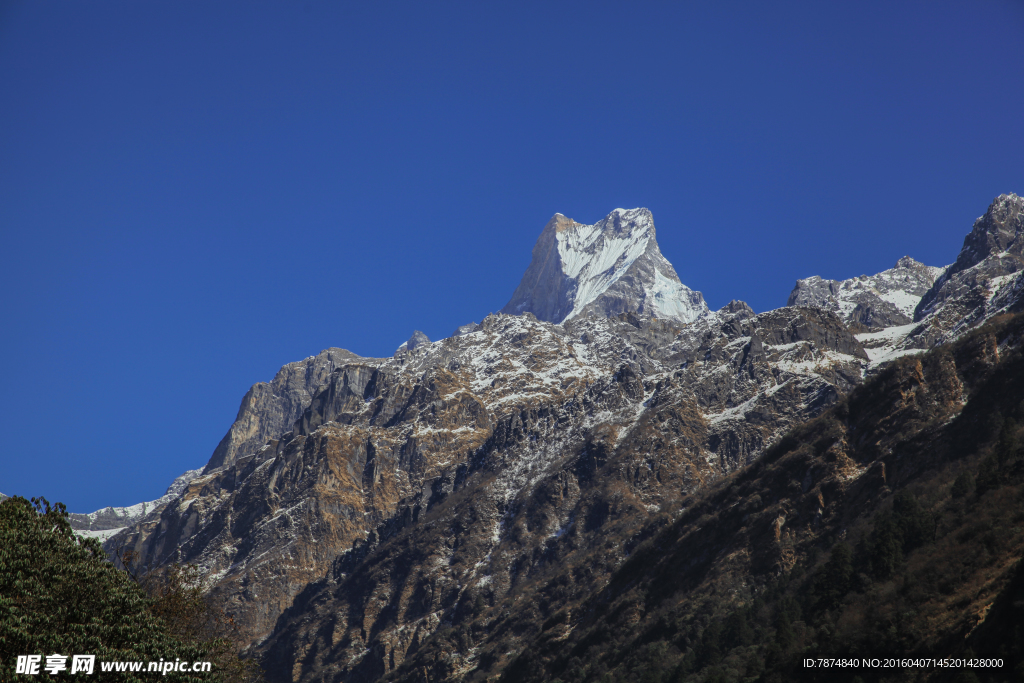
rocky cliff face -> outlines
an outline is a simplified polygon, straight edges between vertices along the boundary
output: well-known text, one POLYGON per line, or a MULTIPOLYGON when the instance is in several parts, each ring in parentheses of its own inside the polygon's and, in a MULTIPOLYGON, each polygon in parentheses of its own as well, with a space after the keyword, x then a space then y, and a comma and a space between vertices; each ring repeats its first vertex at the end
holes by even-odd
POLYGON ((908 342, 916 346, 929 346, 956 338, 968 329, 999 314, 1021 310, 1024 281, 1021 276, 1024 268, 1024 199, 1014 194, 997 196, 983 216, 977 219, 957 259, 924 295, 915 312, 914 321, 919 324, 908 337, 908 342))
POLYGON ((413 350, 420 346, 430 343, 430 340, 425 333, 418 330, 415 330, 409 340, 408 340, 398 347, 396 353, 400 353, 413 350))
MULTIPOLYGON (((149 567, 185 561, 202 567, 276 680, 372 681, 395 673, 439 633, 466 628, 464 642, 430 665, 429 680, 453 680, 496 663, 479 660, 477 628, 501 628, 501 622, 476 619, 490 610, 527 610, 570 589, 541 583, 553 562, 573 566, 573 590, 598 591, 649 531, 677 517, 691 494, 756 459, 788 429, 821 414, 885 362, 940 336, 910 338, 917 324, 877 327, 906 319, 916 300, 994 258, 1010 263, 1001 251, 925 287, 937 271, 906 258, 884 274, 846 282, 800 281, 789 307, 757 314, 739 300, 710 313, 699 294, 683 286, 658 250, 649 211, 615 211, 592 227, 555 215, 535 245, 533 261, 504 313, 461 327, 449 338, 434 343, 417 332, 389 359, 368 359, 335 348, 282 369, 272 383, 255 385, 243 401, 238 418, 202 473, 174 500, 107 543, 134 549, 149 567)), ((1018 218, 1011 195, 986 224, 1005 237, 1018 218)), ((922 326, 942 315, 957 297, 936 295, 922 326)), ((993 304, 984 313, 955 314, 982 321, 993 304)), ((977 297, 981 279, 965 285, 977 297)))
POLYGON ((942 302, 948 300, 958 288, 951 285, 963 274, 981 267, 973 276, 999 277, 1019 272, 1024 261, 1024 240, 1020 240, 1024 227, 1024 199, 1012 193, 998 196, 991 204, 985 214, 976 220, 971 231, 966 237, 958 259, 947 268, 943 276, 924 296, 917 309, 915 319, 920 320, 934 312, 942 302))
POLYGON ((238 456, 250 453, 263 446, 268 440, 277 438, 288 429, 303 411, 318 388, 323 385, 336 367, 359 357, 344 349, 332 348, 301 361, 287 364, 281 368, 270 383, 261 382, 253 385, 243 398, 235 421, 214 452, 205 469, 210 471, 233 463, 238 456))
POLYGON ((945 269, 921 297, 915 308, 912 320, 881 330, 870 330, 858 336, 876 366, 906 354, 917 353, 937 345, 954 341, 971 329, 999 315, 1024 311, 1024 240, 1020 239, 1024 228, 1024 200, 1013 193, 995 198, 985 214, 976 220, 956 261, 945 269))
POLYGON ((533 250, 533 258, 519 286, 502 312, 508 314, 532 313, 540 320, 558 323, 581 315, 594 314, 604 317, 630 312, 673 320, 684 325, 709 314, 701 294, 683 285, 671 264, 662 256, 656 241, 653 219, 649 211, 643 208, 630 210, 617 209, 593 226, 580 224, 557 213, 545 227, 533 250))
MULTIPOLYGON (((214 452, 205 469, 214 470, 234 462, 238 455, 252 452, 287 431, 309 403, 313 395, 325 382, 334 368, 345 362, 359 357, 343 349, 332 348, 301 361, 287 364, 281 368, 270 383, 256 383, 243 397, 236 419, 214 452)), ((186 472, 173 481, 162 498, 123 507, 109 507, 89 513, 70 513, 71 526, 82 535, 95 537, 104 542, 121 530, 159 516, 168 503, 180 497, 189 483, 204 471, 197 469, 186 472)))
POLYGON ((943 269, 925 266, 905 257, 892 269, 874 276, 857 278, 841 282, 827 281, 814 277, 799 281, 790 296, 790 304, 814 306, 838 312, 857 335, 871 361, 868 370, 869 375, 889 362, 905 355, 920 353, 939 344, 952 342, 970 330, 999 315, 1024 311, 1024 240, 1020 239, 1024 226, 1024 199, 1013 193, 996 197, 984 215, 976 220, 955 263, 943 269), (885 305, 898 303, 897 312, 885 305))

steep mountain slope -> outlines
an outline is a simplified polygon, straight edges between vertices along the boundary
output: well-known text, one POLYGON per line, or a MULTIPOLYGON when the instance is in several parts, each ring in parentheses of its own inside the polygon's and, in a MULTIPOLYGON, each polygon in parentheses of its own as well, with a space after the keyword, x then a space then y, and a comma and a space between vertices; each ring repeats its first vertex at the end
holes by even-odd
MULTIPOLYGON (((996 278, 1019 272, 1024 264, 1024 240, 1020 240, 1024 227, 1024 199, 1012 193, 997 197, 983 216, 979 217, 967 237, 956 261, 948 267, 942 277, 924 296, 917 309, 915 320, 922 320, 959 292, 967 281, 977 282, 984 278, 996 278)), ((996 283, 997 290, 1004 283, 996 283)))
MULTIPOLYGON (((507 307, 520 312, 490 316, 434 343, 418 332, 389 359, 369 359, 335 348, 282 370, 270 385, 257 385, 245 398, 238 418, 202 474, 165 508, 108 541, 106 548, 129 547, 151 568, 174 562, 194 562, 205 571, 276 680, 372 681, 390 675, 415 677, 402 665, 421 667, 430 681, 501 671, 531 641, 510 614, 549 615, 604 588, 640 543, 679 518, 691 497, 735 470, 754 462, 785 433, 838 403, 885 361, 963 333, 972 321, 943 336, 911 338, 915 324, 876 329, 885 316, 853 316, 860 303, 873 311, 885 300, 904 316, 934 270, 903 258, 894 269, 815 299, 804 286, 805 304, 757 314, 739 300, 710 313, 699 294, 682 285, 658 250, 649 211, 616 211, 594 226, 582 226, 556 214, 535 245, 533 261, 507 307), (501 630, 501 648, 484 650, 480 644, 501 630), (547 582, 555 566, 573 568, 555 584, 547 582)), ((997 203, 986 226, 1006 233, 1016 214, 997 203)), ((954 297, 941 298, 920 325, 944 314, 954 297)), ((940 289, 977 264, 931 286, 940 289)), ((985 320, 988 309, 969 320, 985 320)))
POLYGON ((701 295, 682 284, 673 267, 662 255, 656 241, 653 218, 647 209, 617 209, 593 226, 580 224, 557 213, 545 227, 533 250, 532 261, 511 299, 501 312, 514 315, 529 312, 541 320, 557 323, 590 313, 607 317, 630 312, 687 323, 708 315, 708 309, 701 295))
MULTIPOLYGON (((1018 680, 1024 672, 1024 642, 1021 638, 1024 532, 1024 435, 1019 422, 1024 415, 1024 318, 1016 315, 923 357, 902 359, 815 420, 791 432, 760 461, 719 481, 685 502, 677 519, 662 529, 643 529, 649 536, 598 592, 575 590, 575 574, 583 568, 569 557, 552 563, 540 577, 531 609, 508 600, 484 611, 464 628, 482 665, 466 681, 503 671, 500 681, 599 681, 804 680, 827 681, 1018 680), (886 656, 917 658, 1001 658, 999 667, 910 663, 883 669, 862 666, 861 659, 886 656), (856 658, 857 667, 805 668, 807 657, 856 658)), ((438 634, 387 680, 443 680, 452 676, 445 654, 458 646, 459 634, 438 634)))
MULTIPOLYGON (((214 469, 232 463, 240 453, 244 454, 253 451, 288 430, 310 401, 313 393, 325 382, 336 365, 359 357, 343 349, 331 348, 309 358, 283 366, 270 383, 256 383, 243 397, 236 419, 214 452, 205 469, 214 469)), ((125 507, 109 507, 89 513, 70 513, 71 526, 82 535, 95 537, 104 542, 121 530, 158 516, 166 505, 181 496, 189 482, 196 478, 204 470, 199 469, 186 472, 173 481, 162 498, 125 507)))

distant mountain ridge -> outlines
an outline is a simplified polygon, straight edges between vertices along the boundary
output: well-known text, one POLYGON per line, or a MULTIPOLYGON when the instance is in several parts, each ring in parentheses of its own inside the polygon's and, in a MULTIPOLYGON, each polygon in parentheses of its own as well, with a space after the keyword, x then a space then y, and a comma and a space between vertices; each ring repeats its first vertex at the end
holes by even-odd
POLYGON ((798 280, 787 301, 787 306, 811 306, 831 310, 836 313, 849 325, 861 326, 867 330, 877 330, 913 322, 916 306, 944 272, 945 268, 927 266, 905 255, 890 269, 872 276, 862 276, 842 281, 825 280, 817 276, 798 280))
POLYGON ((181 495, 189 483, 202 473, 202 468, 187 471, 174 480, 163 496, 155 500, 122 507, 107 507, 87 514, 70 513, 70 521, 72 526, 80 535, 94 537, 104 540, 122 529, 140 521, 149 515, 159 511, 168 503, 181 495))

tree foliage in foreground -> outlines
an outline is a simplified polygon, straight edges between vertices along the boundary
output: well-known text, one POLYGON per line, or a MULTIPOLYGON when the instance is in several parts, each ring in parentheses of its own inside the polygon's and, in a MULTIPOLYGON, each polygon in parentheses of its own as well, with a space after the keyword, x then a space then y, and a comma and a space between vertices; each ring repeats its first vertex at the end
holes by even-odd
POLYGON ((161 679, 180 681, 240 681, 258 678, 258 668, 239 660, 225 628, 232 624, 205 603, 195 568, 175 568, 158 577, 142 581, 108 563, 97 540, 80 538, 72 531, 64 505, 51 506, 46 500, 15 497, 0 501, 0 681, 35 680, 40 677, 14 674, 18 655, 63 655, 69 658, 76 654, 97 656, 92 680, 116 680, 123 683, 152 679, 153 673, 102 673, 101 661, 213 661, 211 673, 171 672, 161 679))

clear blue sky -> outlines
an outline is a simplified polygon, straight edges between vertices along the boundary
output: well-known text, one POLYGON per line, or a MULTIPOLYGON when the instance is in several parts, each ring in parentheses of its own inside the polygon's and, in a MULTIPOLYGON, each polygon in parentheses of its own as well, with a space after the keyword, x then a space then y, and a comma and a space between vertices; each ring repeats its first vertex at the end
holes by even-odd
POLYGON ((760 311, 784 305, 795 278, 816 274, 837 279, 884 270, 906 253, 935 266, 953 261, 972 222, 999 192, 1024 192, 1024 4, 1018 0, 839 2, 241 2, 0 1, 0 310, 0 373, 0 492, 60 500, 80 512, 155 498, 184 469, 204 466, 252 382, 270 380, 279 366, 336 345, 364 355, 388 355, 418 327, 434 340, 503 306, 518 283, 540 229, 555 211, 591 223, 617 207, 648 206, 654 213, 660 246, 687 285, 702 291, 713 309, 739 297, 760 311))

